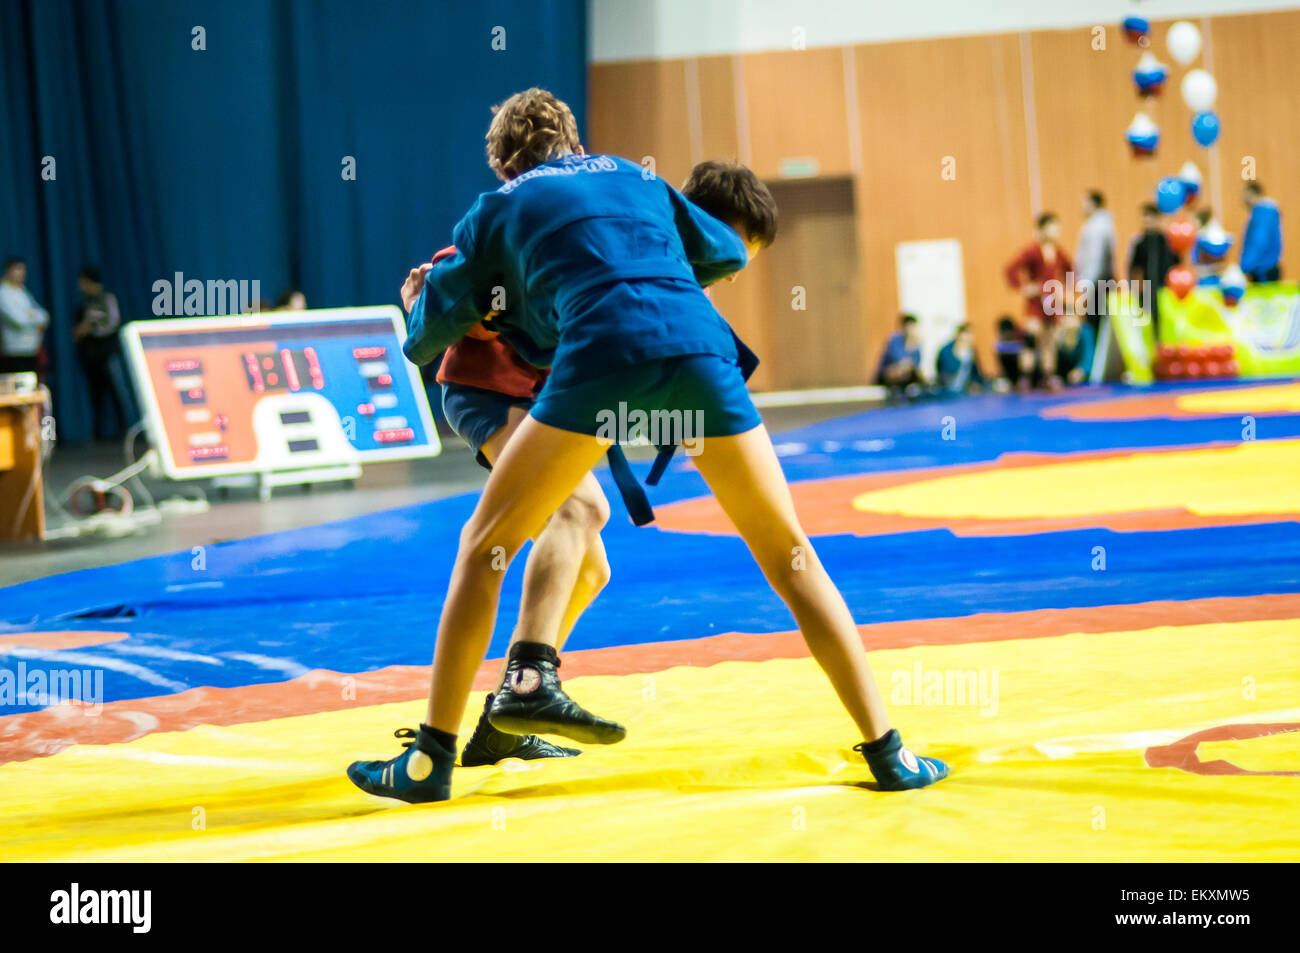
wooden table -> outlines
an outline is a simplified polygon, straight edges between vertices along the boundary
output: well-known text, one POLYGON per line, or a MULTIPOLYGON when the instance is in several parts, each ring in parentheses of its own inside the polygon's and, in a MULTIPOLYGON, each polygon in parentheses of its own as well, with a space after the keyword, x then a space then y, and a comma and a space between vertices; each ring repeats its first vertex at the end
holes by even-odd
POLYGON ((43 481, 41 472, 42 418, 49 404, 49 393, 43 386, 32 392, 16 394, 0 394, 0 540, 41 540, 44 533, 43 481))

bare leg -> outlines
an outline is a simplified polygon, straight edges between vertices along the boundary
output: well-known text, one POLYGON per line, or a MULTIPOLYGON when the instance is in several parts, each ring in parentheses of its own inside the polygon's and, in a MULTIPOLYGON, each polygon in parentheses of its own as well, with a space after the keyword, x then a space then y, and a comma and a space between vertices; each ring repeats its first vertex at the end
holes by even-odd
MULTIPOLYGON (((547 522, 545 527, 537 536, 527 557, 520 610, 510 645, 521 641, 540 642, 559 650, 578 618, 608 581, 609 569, 599 534, 609 517, 609 505, 595 477, 588 473, 574 492, 547 522)), ((520 408, 512 408, 508 422, 482 445, 482 451, 490 463, 495 463, 527 414, 520 408)), ((509 658, 508 651, 501 664, 495 686, 502 685, 509 658)))
MULTIPOLYGON (((474 677, 490 642, 504 572, 525 541, 537 535, 606 451, 595 437, 558 430, 529 417, 522 421, 497 460, 476 509, 461 533, 460 544, 438 630, 426 724, 451 734, 457 734, 474 677), (547 464, 539 469, 537 460, 547 464)), ((568 603, 573 587, 565 591, 564 605, 568 603)))
POLYGON ((695 464, 751 551, 770 584, 790 608, 814 658, 826 672, 838 696, 866 740, 874 741, 889 731, 890 725, 879 689, 870 670, 858 630, 844 600, 825 571, 797 519, 789 490, 765 427, 760 426, 741 435, 707 438, 695 464))

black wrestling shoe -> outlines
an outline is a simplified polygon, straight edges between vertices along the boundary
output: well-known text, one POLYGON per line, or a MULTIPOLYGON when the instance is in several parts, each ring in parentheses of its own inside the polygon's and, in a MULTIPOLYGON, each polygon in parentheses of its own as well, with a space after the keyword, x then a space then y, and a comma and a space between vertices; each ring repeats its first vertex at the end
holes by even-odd
POLYGON ((621 741, 626 735, 625 727, 586 711, 563 691, 558 675, 559 657, 552 647, 536 642, 518 642, 512 646, 504 683, 488 708, 488 719, 494 728, 512 734, 558 734, 583 743, 606 745, 621 741))
POLYGON ((528 760, 575 757, 581 754, 579 750, 557 746, 533 735, 520 735, 508 734, 493 727, 488 720, 488 710, 495 696, 488 694, 477 728, 461 753, 461 766, 468 767, 490 765, 509 758, 528 760))

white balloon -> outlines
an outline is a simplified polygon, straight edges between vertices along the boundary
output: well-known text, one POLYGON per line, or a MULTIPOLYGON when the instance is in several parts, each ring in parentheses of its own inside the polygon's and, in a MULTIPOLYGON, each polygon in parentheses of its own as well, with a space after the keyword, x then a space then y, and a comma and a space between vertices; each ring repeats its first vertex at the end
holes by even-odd
POLYGON ((1200 52, 1202 44, 1202 39, 1199 29, 1189 21, 1178 21, 1169 28, 1166 39, 1166 44, 1172 58, 1181 65, 1186 66, 1196 59, 1200 52))
POLYGON ((1184 101, 1193 112, 1200 113, 1212 110, 1217 97, 1217 83, 1211 74, 1203 69, 1195 69, 1188 72, 1184 77, 1181 84, 1181 90, 1184 101))

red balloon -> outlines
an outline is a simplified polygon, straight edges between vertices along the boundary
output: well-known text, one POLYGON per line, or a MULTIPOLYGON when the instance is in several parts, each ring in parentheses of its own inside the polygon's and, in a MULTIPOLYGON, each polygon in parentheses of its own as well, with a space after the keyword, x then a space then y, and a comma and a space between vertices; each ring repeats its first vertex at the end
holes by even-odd
POLYGON ((1168 377, 1175 378, 1183 376, 1186 367, 1179 361, 1170 361, 1167 366, 1168 377))
POLYGON ((1166 284, 1180 300, 1185 298, 1196 284, 1196 277, 1192 270, 1183 264, 1170 269, 1166 278, 1166 284))
POLYGON ((1200 377, 1203 373, 1203 368, 1201 362, 1197 361, 1192 361, 1187 364, 1185 371, 1185 376, 1190 377, 1200 377))
POLYGON ((1169 223, 1166 230, 1166 236, 1169 244, 1173 250, 1179 254, 1184 254, 1192 247, 1196 240, 1197 231, 1196 226, 1192 220, 1184 216, 1180 216, 1169 223))
POLYGON ((1216 361, 1207 361, 1204 365, 1204 372, 1206 377, 1218 377, 1222 376, 1222 367, 1220 363, 1216 361))
POLYGON ((1236 376, 1239 372, 1239 366, 1235 358, 1224 363, 1223 367, 1225 375, 1230 376, 1236 376))
POLYGON ((1226 361, 1232 359, 1234 353, 1232 345, 1220 345, 1213 348, 1213 357, 1220 361, 1226 361))

